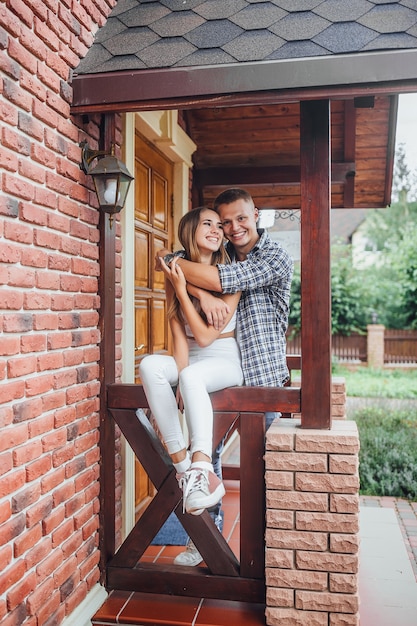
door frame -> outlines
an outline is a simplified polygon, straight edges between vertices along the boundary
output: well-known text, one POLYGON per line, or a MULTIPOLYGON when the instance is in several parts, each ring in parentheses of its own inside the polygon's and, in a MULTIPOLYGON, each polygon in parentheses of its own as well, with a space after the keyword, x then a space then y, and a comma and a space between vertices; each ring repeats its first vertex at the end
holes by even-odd
MULTIPOLYGON (((129 171, 135 172, 135 131, 137 131, 173 164, 173 215, 174 247, 178 246, 177 227, 182 215, 188 211, 190 206, 189 182, 192 165, 192 156, 197 147, 178 123, 178 111, 174 110, 146 112, 124 114, 124 158, 129 171)), ((135 383, 135 364, 131 338, 135 336, 134 319, 134 234, 135 197, 133 180, 133 189, 129 194, 124 210, 121 214, 122 264, 122 297, 123 321, 121 347, 122 351, 122 383, 135 383)), ((135 525, 135 455, 126 440, 122 437, 121 453, 122 461, 122 540, 126 538, 135 525)))

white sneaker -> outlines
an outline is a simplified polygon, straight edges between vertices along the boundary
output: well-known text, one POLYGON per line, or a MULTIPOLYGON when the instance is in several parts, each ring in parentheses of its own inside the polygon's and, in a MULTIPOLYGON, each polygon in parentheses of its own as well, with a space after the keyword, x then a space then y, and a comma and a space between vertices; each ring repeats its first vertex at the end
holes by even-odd
MULTIPOLYGON (((185 502, 186 500, 186 496, 188 492, 190 479, 192 478, 192 473, 191 475, 189 471, 178 474, 177 472, 176 476, 179 486, 183 493, 182 513, 186 512, 185 502)), ((194 512, 194 515, 201 515, 204 511, 204 507, 199 510, 194 512)))
POLYGON ((225 489, 223 483, 213 472, 200 468, 196 466, 186 472, 186 484, 183 493, 183 504, 187 513, 195 515, 200 515, 204 509, 211 508, 219 502, 225 494, 225 489))
POLYGON ((203 558, 192 541, 193 540, 189 539, 186 550, 178 554, 174 561, 174 565, 195 566, 199 564, 203 561, 203 558))

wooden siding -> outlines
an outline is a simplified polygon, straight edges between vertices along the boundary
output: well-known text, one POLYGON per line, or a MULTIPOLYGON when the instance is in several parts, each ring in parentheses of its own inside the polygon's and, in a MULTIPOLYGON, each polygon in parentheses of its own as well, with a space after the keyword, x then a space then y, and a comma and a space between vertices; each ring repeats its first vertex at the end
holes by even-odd
MULTIPOLYGON (((227 186, 243 186, 249 189, 259 208, 299 209, 301 205, 300 184, 300 102, 291 102, 245 106, 193 109, 182 112, 187 130, 197 145, 197 150, 194 155, 194 180, 199 192, 198 203, 211 205, 216 195, 227 186)), ((387 96, 380 96, 367 102, 367 108, 355 104, 354 100, 332 100, 331 105, 331 153, 332 171, 331 208, 385 207, 388 203, 386 184, 386 173, 390 158, 390 120, 397 101, 387 96)))

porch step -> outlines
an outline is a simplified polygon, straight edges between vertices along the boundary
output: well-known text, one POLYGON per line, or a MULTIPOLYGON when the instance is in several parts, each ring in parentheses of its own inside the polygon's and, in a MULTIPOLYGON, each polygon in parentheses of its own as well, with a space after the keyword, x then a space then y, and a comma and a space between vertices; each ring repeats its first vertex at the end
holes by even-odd
POLYGON ((231 601, 150 594, 115 590, 110 593, 107 599, 92 619, 92 626, 110 626, 114 624, 121 626, 155 626, 159 625, 168 626, 229 626, 233 625, 246 626, 265 626, 265 606, 260 604, 253 604, 231 601))

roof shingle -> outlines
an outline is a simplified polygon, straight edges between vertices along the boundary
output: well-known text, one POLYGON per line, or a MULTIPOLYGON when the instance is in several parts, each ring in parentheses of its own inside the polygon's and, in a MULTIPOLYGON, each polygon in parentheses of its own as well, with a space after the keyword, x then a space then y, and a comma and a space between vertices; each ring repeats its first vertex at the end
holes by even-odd
POLYGON ((417 0, 239 0, 118 0, 107 21, 98 32, 94 44, 74 72, 81 75, 100 72, 147 68, 152 69, 174 66, 216 65, 280 59, 289 59, 394 49, 417 49, 417 0))

